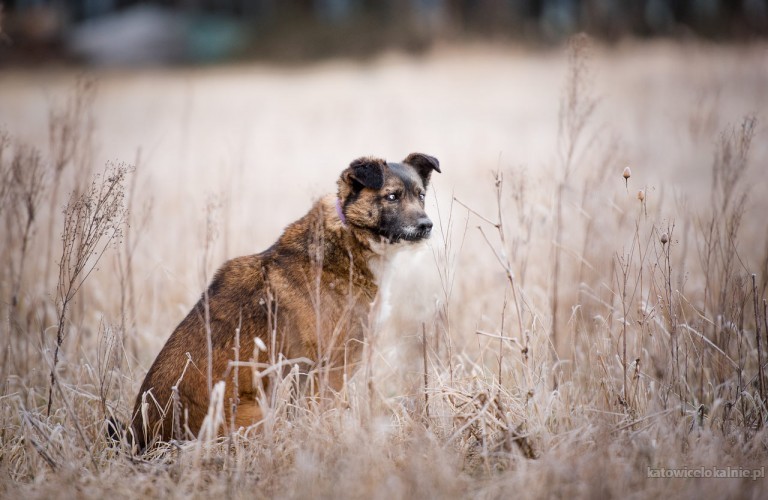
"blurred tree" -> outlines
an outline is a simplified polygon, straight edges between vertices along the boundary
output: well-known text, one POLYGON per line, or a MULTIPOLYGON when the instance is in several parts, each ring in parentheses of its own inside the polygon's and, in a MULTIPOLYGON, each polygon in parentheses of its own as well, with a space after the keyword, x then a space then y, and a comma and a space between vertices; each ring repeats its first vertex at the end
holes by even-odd
POLYGON ((15 43, 0 47, 0 56, 8 53, 10 45, 21 50, 42 46, 51 47, 52 41, 65 39, 68 32, 83 22, 105 17, 141 6, 154 6, 171 15, 201 18, 214 15, 217 23, 237 24, 255 45, 254 55, 309 58, 340 54, 364 56, 385 48, 421 50, 437 39, 490 38, 531 41, 557 42, 580 30, 609 41, 624 37, 693 36, 720 40, 764 37, 768 32, 768 0, 369 0, 0 0, 5 12, 3 32, 15 43))

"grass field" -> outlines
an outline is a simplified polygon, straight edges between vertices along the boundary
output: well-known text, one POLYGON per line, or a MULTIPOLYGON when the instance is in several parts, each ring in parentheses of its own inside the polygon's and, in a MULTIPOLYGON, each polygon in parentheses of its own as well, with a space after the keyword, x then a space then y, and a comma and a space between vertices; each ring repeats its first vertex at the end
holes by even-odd
POLYGON ((0 306, 0 381, 0 497, 9 498, 137 497, 440 498, 465 497, 766 497, 767 442, 768 270, 768 47, 654 43, 601 47, 578 37, 567 46, 550 52, 488 46, 442 47, 418 59, 389 54, 366 63, 333 61, 298 67, 250 65, 203 68, 81 71, 65 68, 4 70, 0 79, 0 306), (336 176, 358 155, 375 155, 398 161, 414 150, 439 157, 443 173, 434 177, 427 204, 436 231, 428 246, 401 259, 386 294, 393 313, 369 334, 363 366, 333 400, 291 399, 294 375, 281 376, 261 424, 219 438, 168 444, 139 457, 105 437, 108 417, 127 423, 143 375, 171 332, 196 301, 215 269, 228 258, 264 250, 320 196, 335 189, 336 176), (674 474, 716 475, 728 470, 760 477, 662 477, 674 474))

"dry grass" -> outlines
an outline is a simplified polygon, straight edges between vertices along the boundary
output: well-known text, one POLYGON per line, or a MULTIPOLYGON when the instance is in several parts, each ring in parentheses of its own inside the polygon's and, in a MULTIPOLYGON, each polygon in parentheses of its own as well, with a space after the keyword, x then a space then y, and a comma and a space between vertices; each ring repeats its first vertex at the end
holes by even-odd
POLYGON ((608 51, 581 40, 564 53, 523 54, 504 49, 444 49, 418 61, 389 56, 363 66, 339 62, 298 69, 255 67, 98 74, 95 81, 77 79, 68 71, 6 73, 0 83, 0 113, 7 131, 0 138, 0 286, 3 384, 0 409, 0 495, 11 498, 88 496, 405 497, 600 496, 764 497, 765 479, 649 479, 649 468, 762 468, 768 459, 766 381, 768 242, 765 230, 768 84, 765 47, 630 46, 608 51), (105 436, 108 418, 126 421, 142 376, 163 343, 222 259, 267 248, 284 225, 306 212, 313 198, 333 188, 336 174, 359 154, 380 154, 396 160, 416 149, 437 155, 445 173, 435 177, 430 212, 437 223, 431 246, 398 264, 387 298, 394 312, 369 337, 364 363, 342 393, 328 400, 296 398, 298 375, 274 370, 274 392, 262 396, 268 411, 260 426, 223 437, 169 444, 142 457, 131 456, 125 443, 112 447, 105 436), (136 165, 96 177, 114 159, 136 165))

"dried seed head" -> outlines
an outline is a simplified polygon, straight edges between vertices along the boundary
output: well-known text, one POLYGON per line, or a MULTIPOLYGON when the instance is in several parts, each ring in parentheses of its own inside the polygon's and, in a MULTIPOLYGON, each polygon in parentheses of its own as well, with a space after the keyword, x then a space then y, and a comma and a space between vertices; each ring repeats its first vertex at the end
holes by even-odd
POLYGON ((623 177, 625 180, 625 187, 627 190, 628 193, 628 179, 629 179, 631 175, 631 171, 629 167, 625 167, 625 169, 623 171, 623 177))
POLYGON ((644 190, 638 190, 637 195, 637 199, 641 202, 643 202, 645 198, 645 195, 644 190))
POLYGON ((663 232, 660 238, 661 243, 664 245, 667 243, 668 243, 669 239, 667 233, 665 232, 664 234, 663 232))

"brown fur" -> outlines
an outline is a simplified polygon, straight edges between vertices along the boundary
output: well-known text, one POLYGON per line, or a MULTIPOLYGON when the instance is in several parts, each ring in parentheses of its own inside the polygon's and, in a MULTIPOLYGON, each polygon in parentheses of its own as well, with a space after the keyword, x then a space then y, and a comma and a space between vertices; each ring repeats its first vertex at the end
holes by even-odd
MULTIPOLYGON (((345 373, 358 360, 371 306, 377 292, 377 284, 369 264, 379 257, 371 244, 381 239, 377 231, 384 215, 402 217, 402 224, 412 226, 415 219, 424 220, 423 202, 405 192, 396 210, 394 204, 382 201, 382 193, 403 192, 406 184, 424 193, 432 169, 440 171, 437 161, 425 155, 413 154, 406 159, 407 165, 389 164, 377 158, 360 158, 342 173, 338 183, 338 193, 319 200, 305 216, 288 226, 276 243, 263 253, 236 258, 227 262, 218 270, 206 293, 174 331, 152 365, 141 387, 134 409, 132 431, 141 450, 156 441, 184 437, 183 428, 196 435, 208 410, 209 398, 207 369, 208 355, 206 324, 210 324, 212 351, 212 382, 225 381, 225 423, 230 424, 232 402, 237 404, 234 422, 236 428, 258 422, 263 416, 258 400, 258 384, 268 384, 268 380, 255 379, 252 367, 233 367, 231 362, 235 360, 236 332, 239 326, 239 360, 268 364, 278 352, 288 359, 308 358, 313 366, 303 366, 305 372, 319 366, 327 367, 327 385, 336 391, 341 388, 345 373), (276 353, 257 349, 256 337, 269 347, 274 342, 276 353), (340 219, 336 208, 337 196, 343 206, 346 224, 340 219), (409 172, 416 182, 404 184, 401 178, 409 172), (172 395, 174 385, 179 392, 175 409, 172 395), (147 402, 145 422, 141 412, 143 400, 147 402), (206 296, 210 320, 206 323, 206 296), (235 375, 238 391, 235 395, 235 375)), ((428 237, 428 229, 419 238, 428 237)))

